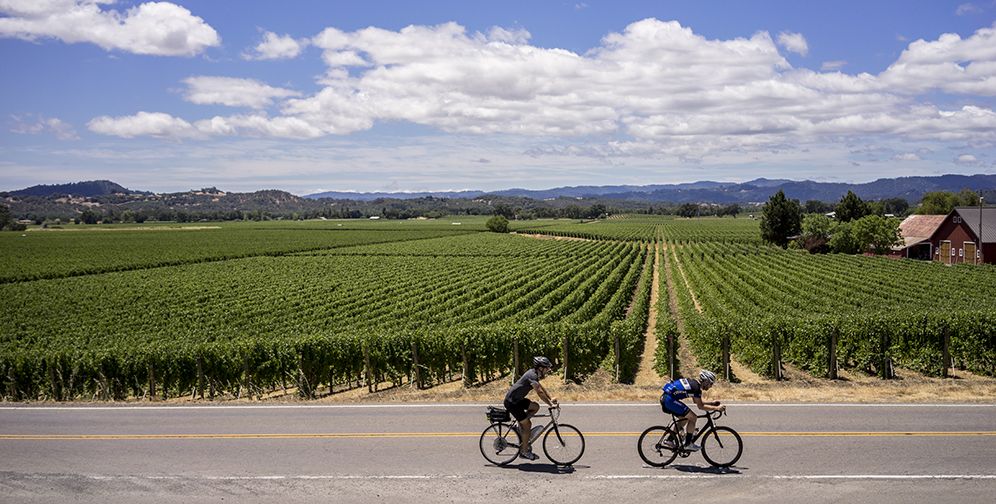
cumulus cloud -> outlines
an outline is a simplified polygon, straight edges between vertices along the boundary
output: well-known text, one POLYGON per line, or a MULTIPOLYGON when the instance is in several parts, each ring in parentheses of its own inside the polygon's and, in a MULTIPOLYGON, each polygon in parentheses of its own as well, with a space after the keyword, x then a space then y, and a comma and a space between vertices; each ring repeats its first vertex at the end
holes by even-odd
POLYGON ((798 54, 805 57, 808 53, 808 45, 806 40, 803 35, 799 33, 781 32, 778 36, 778 44, 782 46, 787 50, 798 54))
MULTIPOLYGON (((409 26, 396 31, 370 27, 350 32, 328 27, 309 41, 321 50, 327 70, 318 82, 324 87, 314 94, 298 96, 292 91, 245 79, 188 82, 190 101, 262 108, 277 103, 273 116, 257 113, 174 123, 172 136, 245 135, 311 138, 370 129, 378 121, 406 121, 450 132, 477 134, 498 133, 525 136, 614 138, 569 155, 612 156, 662 156, 691 161, 725 153, 783 152, 821 141, 873 136, 918 142, 929 140, 996 144, 996 115, 991 109, 974 105, 948 108, 917 101, 918 94, 937 91, 966 95, 996 95, 996 42, 993 28, 983 28, 967 38, 948 33, 933 41, 919 40, 910 44, 895 63, 878 75, 842 73, 833 61, 825 72, 793 68, 778 48, 804 51, 792 34, 780 34, 777 44, 767 32, 726 40, 709 39, 678 23, 645 18, 603 38, 598 46, 582 53, 530 45, 527 31, 494 28, 485 33, 470 33, 456 22, 433 26, 409 26)), ((90 130, 136 134, 138 115, 91 122, 90 130)))
POLYGON ((6 16, 0 18, 0 37, 12 37, 30 40, 53 37, 68 43, 93 43, 106 50, 118 50, 139 54, 170 56, 193 56, 220 44, 220 38, 215 30, 202 19, 183 7, 167 2, 147 2, 123 11, 101 9, 101 4, 115 3, 113 0, 0 0, 0 12, 6 16))
POLYGON ((289 35, 278 35, 272 32, 265 32, 263 39, 251 52, 247 52, 242 55, 243 58, 249 60, 259 60, 292 59, 298 57, 301 53, 311 42, 307 39, 295 39, 289 35))
POLYGON ((13 124, 9 131, 19 134, 40 134, 44 133, 51 134, 62 140, 75 140, 79 139, 78 135, 72 125, 65 122, 60 119, 28 114, 30 115, 10 115, 13 124))
POLYGON ((273 87, 252 79, 211 76, 196 76, 187 78, 183 81, 188 87, 184 95, 187 101, 198 104, 217 104, 236 107, 264 108, 269 106, 277 99, 299 96, 299 92, 287 89, 273 87))
POLYGON ((88 122, 87 126, 93 132, 127 138, 131 138, 139 136, 149 136, 163 138, 189 138, 202 136, 189 122, 165 113, 140 111, 136 115, 119 117, 102 116, 95 118, 88 122))

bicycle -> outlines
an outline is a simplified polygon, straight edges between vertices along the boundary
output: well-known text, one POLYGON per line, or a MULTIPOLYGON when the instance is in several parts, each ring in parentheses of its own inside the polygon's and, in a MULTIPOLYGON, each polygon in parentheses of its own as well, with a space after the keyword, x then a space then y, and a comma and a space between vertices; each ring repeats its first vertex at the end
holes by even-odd
MULTIPOLYGON (((721 411, 713 411, 697 417, 707 419, 706 425, 691 438, 693 443, 701 439, 701 447, 702 455, 708 463, 717 468, 728 468, 737 462, 742 454, 743 445, 742 438, 734 429, 724 426, 718 426, 714 423, 725 413, 721 411)), ((648 464, 654 467, 665 467, 677 457, 687 458, 691 453, 680 441, 677 434, 679 417, 672 415, 672 423, 668 426, 654 426, 647 429, 641 434, 638 443, 638 451, 641 458, 648 464)))
MULTIPOLYGON (((512 421, 510 413, 506 409, 489 406, 486 415, 491 424, 482 433, 480 439, 480 451, 487 461, 498 466, 506 466, 518 457, 521 441, 517 421, 512 421)), ((582 457, 585 447, 585 441, 581 431, 572 425, 559 423, 560 406, 548 407, 549 414, 535 415, 531 418, 550 418, 550 422, 538 432, 537 437, 543 435, 543 453, 557 466, 571 466, 582 457)))

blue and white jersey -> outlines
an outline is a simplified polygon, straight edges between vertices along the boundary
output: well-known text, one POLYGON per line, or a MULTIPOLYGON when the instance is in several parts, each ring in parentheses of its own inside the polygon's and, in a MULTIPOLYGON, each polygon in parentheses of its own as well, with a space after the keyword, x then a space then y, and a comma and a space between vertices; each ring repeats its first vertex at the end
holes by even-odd
POLYGON ((682 400, 689 397, 701 397, 702 393, 700 385, 697 380, 682 378, 673 381, 665 385, 662 389, 665 394, 676 400, 682 400))

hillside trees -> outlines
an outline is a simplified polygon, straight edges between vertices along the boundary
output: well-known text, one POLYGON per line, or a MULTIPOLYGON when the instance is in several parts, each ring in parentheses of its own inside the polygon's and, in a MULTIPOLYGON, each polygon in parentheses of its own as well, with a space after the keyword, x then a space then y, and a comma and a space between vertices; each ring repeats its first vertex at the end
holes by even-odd
POLYGON ((925 194, 916 210, 916 214, 933 215, 949 214, 956 206, 973 206, 979 204, 979 194, 969 189, 965 189, 957 193, 943 191, 931 192, 925 194))
POLYGON ((760 226, 763 240, 786 248, 790 237, 798 235, 801 229, 802 212, 798 200, 788 200, 783 191, 779 190, 763 207, 760 226))
POLYGON ((848 222, 859 219, 871 213, 869 206, 855 194, 851 191, 848 192, 835 207, 836 217, 840 222, 848 222))

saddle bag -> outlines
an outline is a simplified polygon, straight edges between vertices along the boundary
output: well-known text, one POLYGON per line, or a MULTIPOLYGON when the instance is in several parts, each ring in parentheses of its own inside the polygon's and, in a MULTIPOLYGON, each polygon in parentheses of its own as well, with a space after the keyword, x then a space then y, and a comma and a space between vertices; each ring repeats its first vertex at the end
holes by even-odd
POLYGON ((490 423, 503 422, 507 422, 511 420, 511 415, 506 409, 498 407, 492 406, 488 406, 486 412, 486 416, 490 423))

